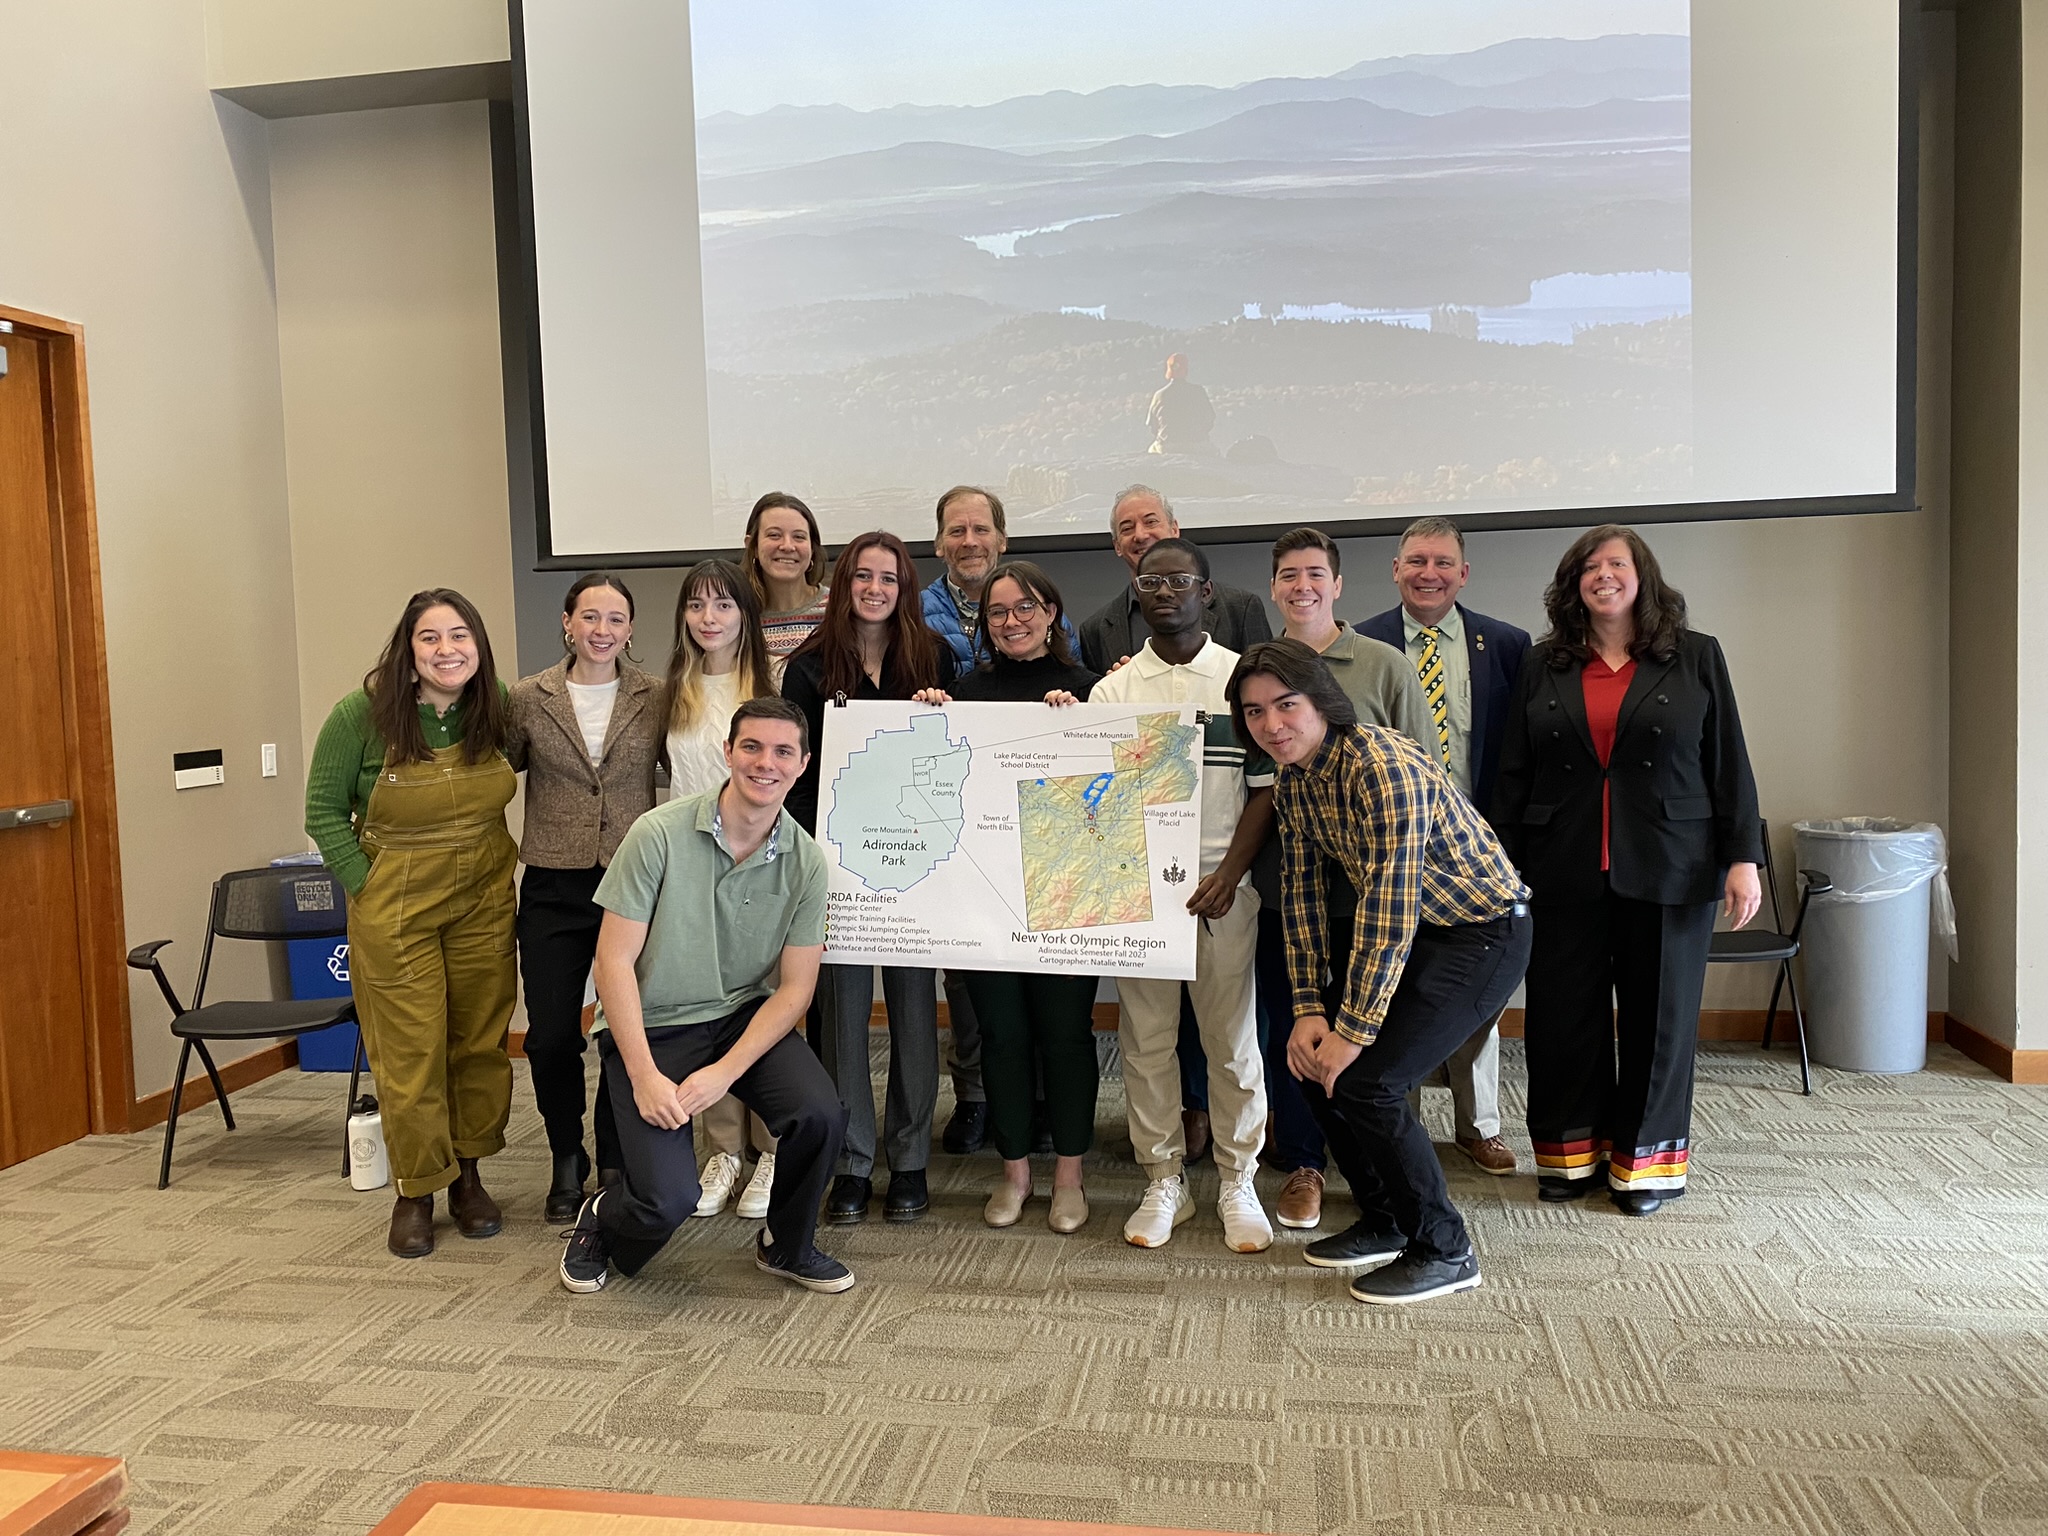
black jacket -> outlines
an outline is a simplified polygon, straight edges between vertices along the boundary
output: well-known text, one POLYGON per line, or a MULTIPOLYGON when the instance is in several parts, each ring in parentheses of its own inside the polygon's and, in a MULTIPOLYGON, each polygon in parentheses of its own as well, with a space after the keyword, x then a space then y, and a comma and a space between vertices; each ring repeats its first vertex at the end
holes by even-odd
POLYGON ((1728 865, 1763 859, 1758 800, 1726 664, 1718 643, 1709 635, 1687 632, 1670 662, 1639 661, 1620 710, 1609 768, 1603 775, 1588 729, 1580 661, 1556 671, 1546 664, 1551 648, 1539 643, 1527 655, 1503 732, 1493 819, 1536 899, 1592 899, 1610 887, 1623 897, 1667 905, 1698 904, 1720 899, 1728 865), (1600 870, 1602 779, 1611 785, 1610 870, 1605 882, 1600 870))
MULTIPOLYGON (((804 772, 790 790, 784 807, 805 831, 816 835, 826 698, 823 687, 823 657, 812 651, 792 655, 785 666, 781 686, 781 697, 797 705, 807 718, 811 758, 804 772)), ((957 671, 951 648, 941 639, 936 646, 938 669, 937 687, 949 688, 957 671)), ((869 699, 909 698, 909 691, 879 688, 863 674, 852 698, 869 699)))
MULTIPOLYGON (((1089 670, 1105 675, 1123 658, 1136 655, 1150 637, 1150 631, 1140 612, 1135 588, 1127 585, 1117 596, 1080 624, 1079 635, 1083 663, 1089 670)), ((1265 605, 1256 595, 1221 583, 1213 583, 1211 596, 1205 607, 1204 629, 1217 644, 1240 654, 1254 643, 1274 638, 1265 605)))

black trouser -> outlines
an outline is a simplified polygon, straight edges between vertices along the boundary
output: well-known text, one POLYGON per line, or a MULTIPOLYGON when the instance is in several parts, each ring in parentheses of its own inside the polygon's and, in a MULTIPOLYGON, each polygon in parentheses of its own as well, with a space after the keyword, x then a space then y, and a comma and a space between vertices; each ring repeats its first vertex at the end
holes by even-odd
MULTIPOLYGON (((1337 1079, 1333 1096, 1311 1082, 1303 1090, 1365 1219, 1377 1228, 1397 1230, 1408 1238, 1409 1251, 1431 1259, 1458 1259, 1471 1250, 1469 1235, 1450 1198, 1434 1146, 1408 1103, 1408 1094, 1478 1030, 1489 1025, 1525 974, 1533 924, 1527 914, 1450 927, 1420 925, 1378 1036, 1337 1079)), ((1349 956, 1333 953, 1325 1009, 1336 1018, 1349 956)), ((1349 927, 1331 922, 1332 936, 1348 943, 1349 927)))
MULTIPOLYGON (((792 1033, 783 1036, 732 1084, 731 1094, 757 1114, 779 1141, 767 1217, 768 1244, 777 1254, 793 1258, 811 1248, 820 1204, 844 1133, 846 1113, 831 1078, 807 1045, 792 1033)), ((608 1030, 600 1035, 601 1093, 613 1106, 621 1159, 622 1181, 600 1195, 597 1212, 612 1262, 624 1275, 635 1275, 696 1210, 701 1192, 692 1125, 664 1131, 639 1115, 628 1071, 608 1030)), ((676 1083, 728 1054, 762 1003, 758 999, 719 1021, 648 1029, 645 1036, 656 1067, 676 1083)))
POLYGON ((1671 1193, 1684 1187, 1687 1173, 1698 1017, 1717 903, 1664 906, 1608 894, 1588 901, 1535 901, 1536 942, 1529 967, 1525 1030, 1529 1083, 1527 1120, 1542 1181, 1567 1184, 1597 1177, 1602 1155, 1611 1147, 1609 1182, 1613 1189, 1671 1193))
MULTIPOLYGON (((553 1156, 582 1155, 583 1112, 586 1099, 582 1011, 603 912, 592 899, 605 870, 600 866, 574 870, 527 866, 521 880, 516 932, 528 1027, 524 1044, 536 1102, 553 1156)), ((598 1167, 608 1169, 620 1166, 610 1104, 600 1095, 594 1115, 598 1167)))
POLYGON ((982 1077, 996 1149, 1005 1160, 1024 1159, 1031 1151, 1035 1087, 1042 1077, 1044 1105, 1056 1155, 1084 1155, 1092 1144, 1100 1074, 1093 1033, 1093 1010, 1097 978, 1052 972, 1002 973, 976 971, 964 974, 979 1023, 982 1077))

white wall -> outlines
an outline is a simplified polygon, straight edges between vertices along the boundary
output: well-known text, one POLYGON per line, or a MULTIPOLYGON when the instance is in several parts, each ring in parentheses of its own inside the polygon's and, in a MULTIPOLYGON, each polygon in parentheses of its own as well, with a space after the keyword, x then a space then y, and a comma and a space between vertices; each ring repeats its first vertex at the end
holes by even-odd
MULTIPOLYGON (((190 987, 213 876, 302 846, 297 670, 270 242, 266 124, 208 95, 200 0, 113 0, 89 6, 10 2, 0 18, 14 70, 0 98, 0 178, 9 199, 0 227, 0 300, 84 324, 128 941, 174 936, 164 960, 183 990, 190 987), (178 793, 171 782, 173 752, 222 747, 226 786, 178 793), (257 777, 261 743, 280 744, 280 776, 257 777)), ((166 1087, 175 1056, 162 1001, 140 972, 131 989, 138 1093, 166 1087)), ((267 995, 268 967, 255 947, 227 945, 215 970, 217 995, 267 995)))

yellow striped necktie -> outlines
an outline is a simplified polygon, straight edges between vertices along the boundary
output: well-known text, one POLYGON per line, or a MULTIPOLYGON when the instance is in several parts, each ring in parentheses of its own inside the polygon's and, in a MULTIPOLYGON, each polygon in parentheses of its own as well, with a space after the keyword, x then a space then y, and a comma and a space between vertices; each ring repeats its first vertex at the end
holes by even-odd
POLYGON ((1420 632, 1423 637, 1423 648, 1417 660, 1417 667, 1426 702, 1435 726, 1441 762, 1447 769, 1450 764, 1450 738, 1443 658, 1438 647, 1442 637, 1439 628, 1421 625, 1420 632))

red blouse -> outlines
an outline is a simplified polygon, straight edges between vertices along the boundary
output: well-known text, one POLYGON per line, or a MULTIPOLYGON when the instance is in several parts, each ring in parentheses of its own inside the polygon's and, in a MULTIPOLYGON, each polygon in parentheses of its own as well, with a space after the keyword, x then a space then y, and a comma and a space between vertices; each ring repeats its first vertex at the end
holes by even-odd
MULTIPOLYGON (((1582 684, 1588 727, 1596 753, 1603 770, 1608 768, 1617 732, 1619 711, 1637 668, 1632 657, 1617 671, 1596 655, 1583 669, 1582 684)), ((1603 778, 1602 808, 1601 871, 1610 869, 1609 840, 1611 821, 1610 787, 1603 778)))

